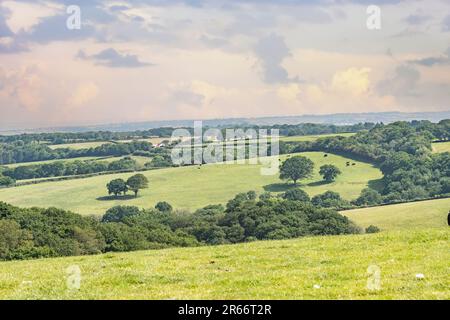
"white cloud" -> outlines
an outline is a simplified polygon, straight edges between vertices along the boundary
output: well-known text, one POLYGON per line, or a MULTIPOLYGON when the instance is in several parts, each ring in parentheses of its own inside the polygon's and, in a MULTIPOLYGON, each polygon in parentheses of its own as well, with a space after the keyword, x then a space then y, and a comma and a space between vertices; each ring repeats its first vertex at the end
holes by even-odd
POLYGON ((20 31, 24 31, 28 32, 35 26, 41 22, 44 18, 53 16, 57 14, 63 7, 57 4, 49 2, 39 3, 24 3, 16 1, 5 1, 0 5, 2 6, 10 11, 10 15, 6 21, 9 28, 15 33, 20 31))

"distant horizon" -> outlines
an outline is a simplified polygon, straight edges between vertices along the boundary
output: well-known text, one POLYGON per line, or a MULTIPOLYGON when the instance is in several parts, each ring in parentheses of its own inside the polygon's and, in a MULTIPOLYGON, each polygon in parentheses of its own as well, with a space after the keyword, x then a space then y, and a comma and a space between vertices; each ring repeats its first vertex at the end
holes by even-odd
MULTIPOLYGON (((375 112, 343 112, 324 114, 281 115, 265 116, 237 117, 212 118, 204 119, 180 119, 129 121, 125 122, 105 123, 82 124, 46 126, 31 126, 4 128, 0 126, 0 134, 10 133, 12 134, 33 132, 57 132, 57 130, 68 131, 78 129, 86 129, 81 131, 90 131, 92 127, 94 132, 103 130, 114 131, 114 127, 122 127, 154 124, 152 126, 148 126, 148 128, 167 127, 172 124, 174 127, 186 125, 177 125, 177 123, 187 123, 196 121, 213 122, 219 122, 235 124, 239 121, 244 121, 251 124, 251 120, 259 120, 282 119, 309 118, 317 118, 315 119, 348 116, 383 116, 394 115, 403 116, 407 121, 418 120, 426 120, 432 117, 424 119, 423 115, 444 115, 446 116, 437 117, 436 121, 450 118, 450 110, 443 110, 445 111, 413 112, 397 111, 375 112), (416 119, 413 117, 422 115, 422 118, 416 119)), ((361 121, 350 121, 347 123, 340 123, 321 121, 316 122, 310 121, 300 122, 301 123, 335 124, 338 125, 353 124, 361 122, 361 121)), ((363 122, 382 122, 403 121, 396 119, 388 121, 379 118, 379 121, 362 121, 363 122)), ((287 123, 279 123, 273 122, 273 124, 289 124, 287 123)), ((146 130, 144 129, 135 129, 138 130, 146 130)))

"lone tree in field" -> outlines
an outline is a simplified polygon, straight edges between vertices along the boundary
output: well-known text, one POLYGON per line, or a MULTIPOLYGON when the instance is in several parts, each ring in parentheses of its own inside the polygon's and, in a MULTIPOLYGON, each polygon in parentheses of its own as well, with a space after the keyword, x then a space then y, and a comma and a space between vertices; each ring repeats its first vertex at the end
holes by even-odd
POLYGON ((135 193, 135 197, 139 196, 138 195, 139 190, 148 188, 149 186, 149 182, 147 178, 142 174, 136 174, 128 179, 126 183, 129 189, 135 193))
POLYGON ((301 156, 298 156, 287 159, 281 166, 280 169, 280 179, 287 180, 292 180, 296 186, 298 180, 304 179, 309 177, 313 174, 314 163, 309 159, 305 157, 301 156))
POLYGON ((107 185, 108 192, 110 195, 113 194, 117 197, 119 195, 123 193, 125 195, 128 190, 128 188, 126 182, 122 179, 117 179, 110 181, 107 185))
POLYGON ((320 167, 320 171, 319 172, 325 181, 330 182, 334 181, 336 177, 342 173, 339 168, 335 166, 330 164, 327 164, 320 167))

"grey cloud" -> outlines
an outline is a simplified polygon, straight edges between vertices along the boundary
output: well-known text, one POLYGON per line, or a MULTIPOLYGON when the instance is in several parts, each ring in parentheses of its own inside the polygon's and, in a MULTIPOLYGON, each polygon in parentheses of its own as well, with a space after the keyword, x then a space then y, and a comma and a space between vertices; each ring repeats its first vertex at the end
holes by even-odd
POLYGON ((434 57, 428 57, 421 59, 409 61, 409 63, 413 64, 427 67, 431 67, 437 65, 450 65, 450 46, 443 55, 434 57))
POLYGON ((432 17, 427 15, 417 14, 412 14, 414 15, 409 15, 409 16, 405 18, 405 22, 410 25, 421 25, 426 22, 432 19, 432 17))
POLYGON ((83 60, 88 60, 93 61, 98 65, 110 67, 115 68, 137 68, 141 67, 152 66, 152 64, 145 62, 140 61, 137 55, 127 54, 122 54, 112 48, 108 48, 96 54, 92 55, 88 55, 82 50, 77 54, 77 58, 83 60))
POLYGON ((9 12, 4 8, 0 6, 0 38, 8 39, 11 41, 8 43, 4 42, 0 43, 0 53, 6 54, 11 53, 16 53, 26 51, 28 50, 26 43, 16 38, 16 36, 7 25, 6 20, 8 16, 9 12))
POLYGON ((187 104, 191 106, 201 107, 203 105, 205 98, 204 96, 187 90, 177 90, 172 93, 171 100, 177 103, 182 102, 187 104))
POLYGON ((121 5, 114 5, 110 7, 109 6, 109 10, 113 12, 120 12, 125 11, 131 8, 127 7, 129 6, 121 5))
POLYGON ((5 37, 10 37, 14 35, 13 33, 9 28, 6 23, 7 16, 8 12, 4 8, 0 6, 0 38, 5 37))
POLYGON ((263 78, 266 83, 283 83, 289 81, 288 72, 283 68, 282 63, 284 59, 290 56, 290 51, 285 42, 283 37, 273 34, 272 34, 259 40, 254 49, 254 50, 260 61, 263 72, 263 78))
POLYGON ((449 15, 444 19, 442 25, 443 23, 442 30, 445 32, 450 32, 450 15, 449 15))
POLYGON ((421 78, 420 72, 414 68, 410 66, 406 65, 402 65, 397 67, 395 71, 393 76, 381 82, 377 86, 377 90, 382 96, 391 95, 399 97, 406 96, 417 96, 417 87, 421 78))

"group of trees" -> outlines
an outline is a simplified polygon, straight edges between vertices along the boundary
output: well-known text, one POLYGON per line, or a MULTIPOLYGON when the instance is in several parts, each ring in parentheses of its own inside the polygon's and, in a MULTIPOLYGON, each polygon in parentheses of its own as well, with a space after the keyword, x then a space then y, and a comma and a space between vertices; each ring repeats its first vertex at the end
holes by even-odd
POLYGON ((122 194, 122 195, 126 195, 127 192, 130 191, 134 192, 136 198, 138 196, 138 192, 149 187, 149 182, 147 178, 142 174, 137 174, 132 176, 126 181, 120 178, 119 179, 115 179, 109 182, 106 186, 109 194, 117 197, 122 194))
POLYGON ((136 161, 130 157, 125 157, 121 159, 109 162, 105 161, 87 160, 82 161, 78 160, 74 161, 57 161, 49 163, 21 166, 13 168, 5 168, 2 173, 6 177, 16 180, 33 179, 39 178, 69 176, 80 175, 112 171, 130 171, 138 169, 138 166, 136 161))
POLYGON ((324 134, 352 133, 358 132, 364 130, 368 130, 372 129, 376 125, 373 123, 362 123, 351 125, 342 125, 322 124, 304 123, 299 124, 291 125, 277 125, 265 127, 265 128, 270 129, 279 129, 280 135, 289 136, 319 135, 324 134))
POLYGON ((94 217, 87 217, 57 209, 21 209, 0 202, 0 259, 4 260, 93 254, 114 251, 128 251, 172 247, 179 247, 235 243, 266 239, 285 239, 310 235, 332 235, 358 233, 362 231, 345 217, 333 210, 316 208, 311 203, 263 195, 258 198, 255 191, 238 195, 227 204, 226 208, 220 205, 208 206, 193 213, 174 211, 168 202, 159 202, 154 209, 142 210, 135 207, 121 206, 109 209, 101 220, 94 217))
POLYGON ((52 149, 46 145, 35 142, 26 143, 23 141, 19 140, 9 143, 0 143, 0 164, 6 164, 41 161, 59 159, 66 159, 82 157, 95 157, 120 156, 131 155, 137 152, 147 152, 148 156, 161 153, 153 147, 151 143, 144 141, 135 141, 124 143, 109 143, 93 148, 80 149, 62 148, 52 149))
MULTIPOLYGON (((280 179, 285 180, 292 180, 296 186, 298 180, 310 178, 313 174, 314 162, 308 158, 303 156, 294 156, 296 157, 291 157, 284 161, 280 167, 280 179)), ((323 178, 326 182, 330 182, 335 181, 336 177, 342 173, 339 168, 334 165, 327 164, 320 167, 319 173, 323 178)))
POLYGON ((146 130, 127 131, 121 132, 101 131, 79 132, 63 132, 41 133, 24 134, 1 136, 0 134, 0 143, 11 143, 19 141, 26 143, 37 143, 53 145, 72 143, 88 142, 109 141, 114 142, 126 140, 148 139, 154 137, 171 137, 174 128, 166 127, 157 128, 146 130))

